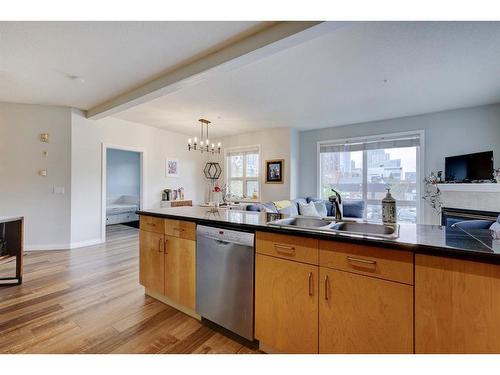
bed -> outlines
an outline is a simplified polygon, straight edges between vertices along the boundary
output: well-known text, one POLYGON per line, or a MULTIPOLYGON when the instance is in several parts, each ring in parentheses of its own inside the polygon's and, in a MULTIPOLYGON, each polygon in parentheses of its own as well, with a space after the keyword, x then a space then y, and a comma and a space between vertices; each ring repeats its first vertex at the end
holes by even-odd
POLYGON ((106 213, 106 225, 110 225, 114 224, 125 223, 139 220, 138 214, 134 213, 138 210, 139 206, 139 198, 135 196, 123 195, 118 196, 107 197, 106 213))

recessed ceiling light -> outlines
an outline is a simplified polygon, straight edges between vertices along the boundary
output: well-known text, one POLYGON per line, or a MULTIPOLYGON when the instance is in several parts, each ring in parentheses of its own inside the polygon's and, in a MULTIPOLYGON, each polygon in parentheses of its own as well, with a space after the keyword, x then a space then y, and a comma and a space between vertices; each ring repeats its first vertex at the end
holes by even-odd
POLYGON ((387 83, 388 81, 389 80, 385 79, 384 78, 383 83, 387 83))
POLYGON ((71 80, 76 81, 80 83, 85 83, 85 79, 79 76, 73 75, 67 75, 67 78, 71 80))

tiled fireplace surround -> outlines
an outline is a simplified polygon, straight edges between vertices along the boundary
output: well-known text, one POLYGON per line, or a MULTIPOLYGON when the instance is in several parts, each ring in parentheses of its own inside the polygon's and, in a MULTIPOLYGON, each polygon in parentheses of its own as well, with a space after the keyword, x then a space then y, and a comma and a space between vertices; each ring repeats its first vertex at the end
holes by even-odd
POLYGON ((467 220, 468 215, 470 219, 485 218, 489 217, 493 220, 500 211, 500 184, 475 184, 461 184, 457 185, 440 185, 441 193, 441 199, 444 207, 441 224, 445 224, 445 218, 448 216, 465 215, 463 220, 467 220))

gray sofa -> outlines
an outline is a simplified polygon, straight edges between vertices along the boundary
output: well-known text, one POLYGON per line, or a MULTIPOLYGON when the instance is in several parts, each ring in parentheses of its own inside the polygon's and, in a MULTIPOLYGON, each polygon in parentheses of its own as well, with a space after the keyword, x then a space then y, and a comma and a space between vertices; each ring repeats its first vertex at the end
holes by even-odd
MULTIPOLYGON (((335 216, 335 206, 327 200, 310 197, 300 197, 290 201, 292 205, 288 207, 278 210, 273 202, 269 202, 249 205, 245 206, 247 211, 258 211, 263 212, 278 213, 295 216, 295 215, 299 215, 299 202, 306 203, 320 201, 324 201, 327 209, 327 216, 335 216)), ((363 200, 342 200, 343 215, 344 217, 359 218, 363 218, 365 206, 363 200)))

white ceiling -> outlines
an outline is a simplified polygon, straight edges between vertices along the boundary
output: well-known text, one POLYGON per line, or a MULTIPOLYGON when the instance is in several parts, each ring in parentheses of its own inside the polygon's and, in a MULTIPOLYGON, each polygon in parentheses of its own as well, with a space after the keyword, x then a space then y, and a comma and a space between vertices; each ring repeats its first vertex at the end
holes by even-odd
POLYGON ((198 132, 197 119, 203 116, 213 121, 212 136, 220 136, 274 127, 293 127, 303 130, 399 117, 491 103, 500 102, 500 22, 360 22, 351 24, 231 71, 213 75, 197 84, 183 88, 147 103, 136 106, 115 115, 120 118, 194 135, 198 132))
POLYGON ((210 49, 242 33, 259 26, 259 22, 0 22, 0 101, 27 103, 62 105, 86 109, 137 86, 210 49), (85 83, 67 78, 72 75, 82 77, 85 83))

